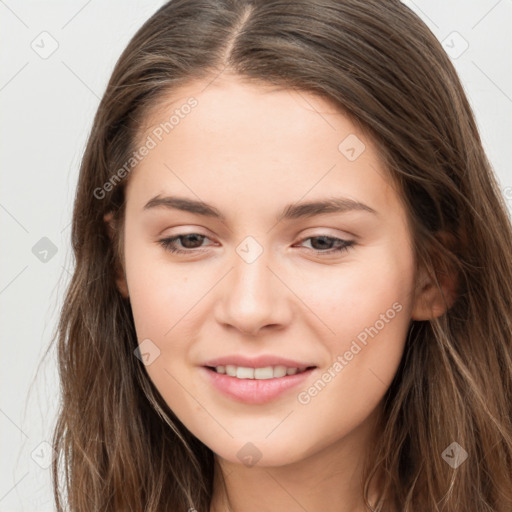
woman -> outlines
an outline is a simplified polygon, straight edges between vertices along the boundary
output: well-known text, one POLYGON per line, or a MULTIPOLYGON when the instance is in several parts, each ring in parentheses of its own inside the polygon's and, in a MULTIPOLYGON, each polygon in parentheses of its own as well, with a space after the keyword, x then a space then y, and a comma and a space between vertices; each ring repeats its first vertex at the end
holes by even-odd
MULTIPOLYGON (((336 0, 265 1, 235 0, 172 0, 155 13, 136 34, 119 59, 99 107, 82 162, 74 210, 72 239, 76 265, 60 320, 59 353, 63 399, 53 447, 65 455, 69 510, 234 511, 308 510, 339 511, 508 511, 512 509, 512 287, 512 231, 504 202, 483 149, 471 109, 454 68, 435 37, 415 14, 398 1, 336 0)), ((53 467, 57 507, 61 507, 57 459, 53 467)))

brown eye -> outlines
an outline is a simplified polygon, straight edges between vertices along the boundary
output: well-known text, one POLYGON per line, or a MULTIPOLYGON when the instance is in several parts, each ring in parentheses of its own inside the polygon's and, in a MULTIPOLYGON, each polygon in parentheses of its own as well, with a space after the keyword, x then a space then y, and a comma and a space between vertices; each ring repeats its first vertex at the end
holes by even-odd
POLYGON ((159 243, 167 250, 173 253, 185 253, 192 252, 202 247, 202 243, 207 237, 203 235, 196 233, 191 233, 189 234, 184 234, 160 240, 159 243), (180 243, 182 248, 176 247, 176 243, 178 240, 180 243))
POLYGON ((301 241, 304 242, 307 240, 311 240, 311 249, 315 251, 316 253, 321 255, 328 254, 339 253, 347 250, 356 243, 353 241, 349 241, 341 239, 335 237, 331 237, 324 235, 315 236, 306 238, 301 241))

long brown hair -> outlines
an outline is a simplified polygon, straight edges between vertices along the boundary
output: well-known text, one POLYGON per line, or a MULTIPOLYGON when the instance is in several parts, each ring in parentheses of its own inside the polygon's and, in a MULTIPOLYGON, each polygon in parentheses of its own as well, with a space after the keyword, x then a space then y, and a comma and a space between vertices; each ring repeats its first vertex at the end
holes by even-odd
POLYGON ((455 300, 442 316, 428 321, 411 321, 402 362, 385 397, 379 440, 367 461, 362 490, 369 510, 387 510, 369 503, 366 493, 373 475, 384 474, 382 494, 402 512, 440 511, 511 512, 512 506, 512 229, 506 206, 481 143, 474 117, 454 67, 436 38, 416 14, 397 0, 173 0, 160 8, 137 32, 119 58, 98 109, 82 161, 73 213, 72 238, 75 266, 58 325, 58 359, 63 397, 52 443, 59 456, 53 464, 54 495, 59 511, 65 502, 71 511, 132 511, 209 510, 213 486, 214 457, 212 451, 192 435, 167 406, 134 353, 137 341, 130 304, 116 288, 116 273, 122 271, 124 190, 130 176, 115 174, 130 160, 148 113, 175 88, 195 79, 213 79, 225 71, 253 81, 313 93, 329 99, 371 136, 402 197, 413 232, 413 247, 418 267, 426 269, 439 285, 452 277, 457 284, 455 300), (469 458, 456 468, 445 460, 463 449, 469 458), (111 238, 103 219, 111 211, 118 226, 111 238))

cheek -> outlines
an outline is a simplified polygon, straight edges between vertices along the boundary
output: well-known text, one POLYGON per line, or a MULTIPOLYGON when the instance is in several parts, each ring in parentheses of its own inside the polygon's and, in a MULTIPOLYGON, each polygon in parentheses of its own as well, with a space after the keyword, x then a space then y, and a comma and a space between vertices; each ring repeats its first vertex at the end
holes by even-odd
POLYGON ((204 292, 204 286, 201 287, 200 279, 190 280, 185 266, 170 264, 164 249, 156 248, 145 243, 137 244, 131 242, 132 238, 127 235, 125 257, 126 273, 132 309, 136 328, 139 339, 152 336, 161 340, 172 335, 172 330, 184 316, 189 316, 187 312, 204 292))
POLYGON ((316 319, 321 321, 327 327, 326 332, 332 334, 337 339, 349 338, 378 321, 381 315, 389 311, 389 316, 394 318, 396 309, 402 309, 401 317, 407 316, 407 312, 411 309, 411 303, 413 280, 413 265, 411 255, 403 249, 389 250, 378 248, 366 251, 364 259, 351 258, 337 266, 331 266, 309 273, 305 272, 301 274, 301 280, 294 282, 294 287, 300 297, 305 297, 304 302, 308 309, 316 314, 316 319), (401 306, 393 307, 396 302, 401 306))
POLYGON ((142 353, 144 346, 151 355, 150 364, 146 364, 145 369, 148 375, 171 408, 178 411, 188 410, 190 415, 198 412, 193 409, 198 404, 189 400, 183 390, 183 384, 188 380, 184 372, 190 346, 197 329, 197 320, 194 315, 198 309, 193 307, 205 292, 204 282, 197 276, 194 280, 187 276, 185 267, 178 265, 171 265, 165 261, 165 251, 160 254, 152 249, 145 249, 138 247, 132 247, 127 243, 127 247, 125 264, 131 304, 137 337, 142 353))
POLYGON ((327 328, 321 328, 324 333, 322 341, 329 354, 325 364, 329 367, 337 362, 337 366, 330 372, 336 374, 335 383, 329 386, 333 392, 343 395, 346 400, 351 396, 366 403, 379 401, 384 388, 391 383, 400 362, 411 318, 413 275, 413 257, 404 245, 391 248, 380 247, 368 252, 364 261, 351 261, 323 277, 303 281, 301 295, 308 297, 308 305, 327 328))

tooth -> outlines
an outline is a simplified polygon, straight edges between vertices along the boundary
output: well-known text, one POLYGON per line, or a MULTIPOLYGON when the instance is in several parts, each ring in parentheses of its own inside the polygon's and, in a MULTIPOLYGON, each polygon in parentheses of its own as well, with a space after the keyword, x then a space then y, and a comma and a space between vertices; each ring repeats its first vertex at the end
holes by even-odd
POLYGON ((287 373, 287 368, 284 366, 275 366, 273 371, 274 377, 284 377, 287 373))
POLYGON ((221 365, 214 368, 218 374, 226 374, 229 376, 241 379, 255 379, 262 380, 283 377, 287 375, 294 375, 305 370, 305 368, 301 369, 297 368, 287 368, 286 366, 280 365, 273 367, 271 366, 259 368, 245 367, 240 367, 233 365, 221 365))
POLYGON ((237 367, 236 370, 236 377, 242 379, 253 379, 255 370, 254 368, 244 367, 237 367))
POLYGON ((269 367, 257 368, 254 371, 254 378, 257 379, 269 379, 275 377, 273 368, 270 365, 269 367))

